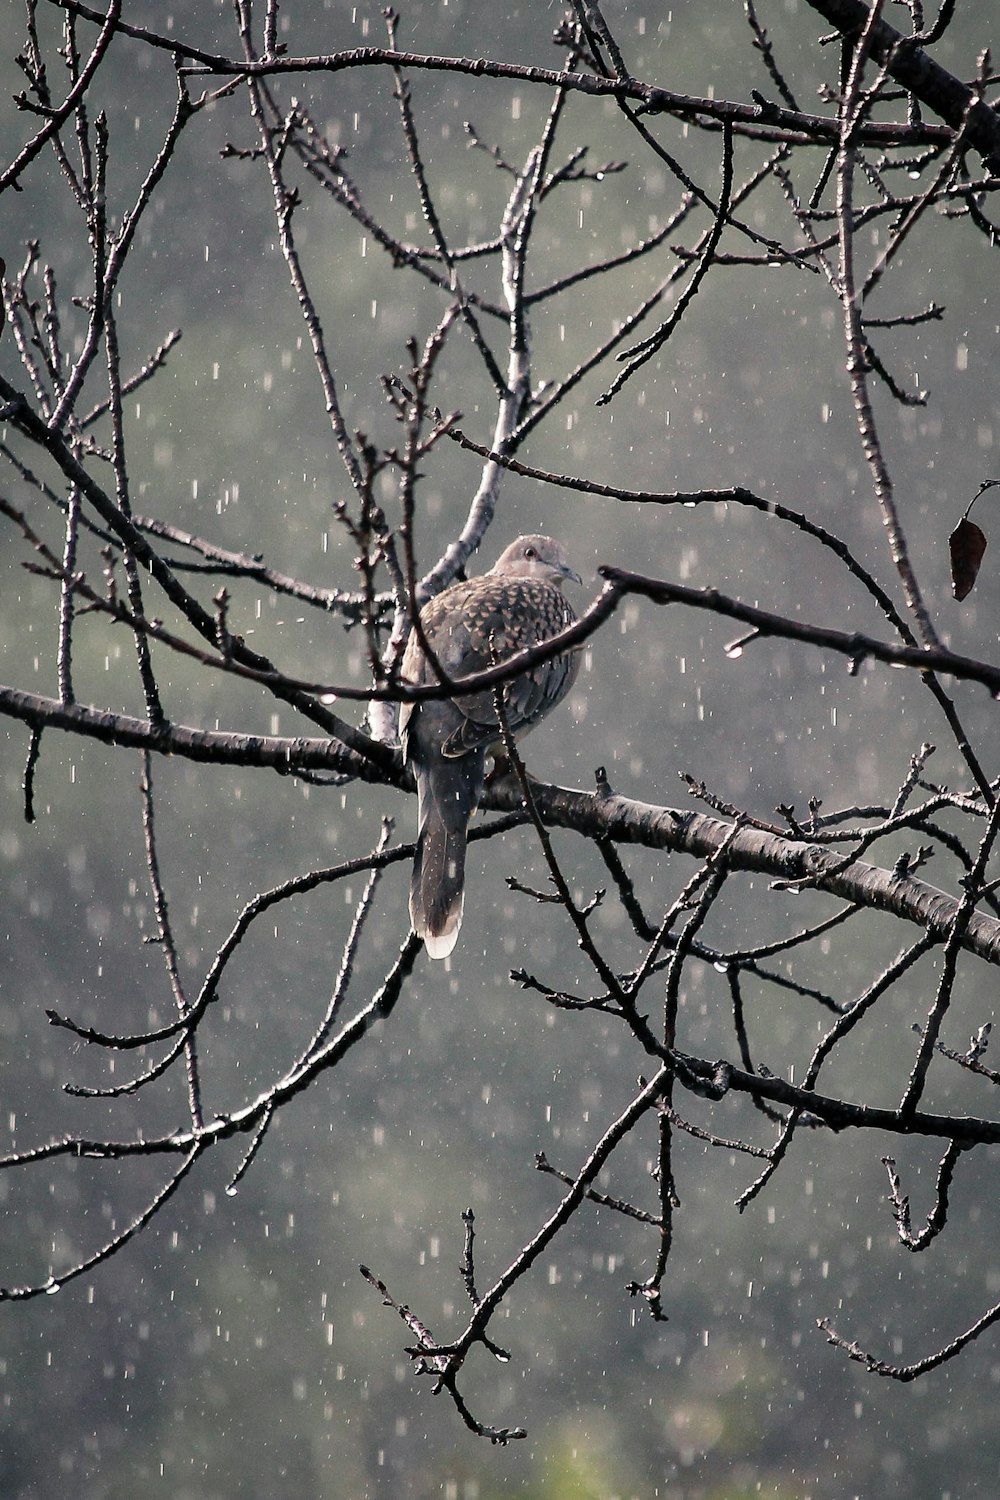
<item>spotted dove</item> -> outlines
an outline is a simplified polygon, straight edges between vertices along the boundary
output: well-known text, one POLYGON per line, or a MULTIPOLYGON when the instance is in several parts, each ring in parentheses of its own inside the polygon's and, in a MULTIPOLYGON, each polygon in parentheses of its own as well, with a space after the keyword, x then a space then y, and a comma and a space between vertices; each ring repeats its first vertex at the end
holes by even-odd
MULTIPOLYGON (((483 790, 487 755, 502 749, 502 737, 492 688, 446 700, 429 700, 403 706, 400 725, 404 759, 413 769, 417 785, 419 830, 411 880, 409 906, 412 928, 424 941, 430 958, 445 958, 454 949, 462 919, 467 825, 483 790)), ((561 544, 547 537, 528 534, 511 543, 488 573, 450 586, 423 607, 420 618, 425 636, 444 673, 453 680, 501 663, 519 651, 553 637, 577 618, 561 589, 565 579, 582 580, 567 564, 561 544)), ((535 664, 503 686, 503 700, 510 733, 519 739, 556 706, 572 687, 579 665, 577 650, 535 664)), ((414 684, 434 684, 440 679, 413 630, 403 659, 402 678, 414 684)))

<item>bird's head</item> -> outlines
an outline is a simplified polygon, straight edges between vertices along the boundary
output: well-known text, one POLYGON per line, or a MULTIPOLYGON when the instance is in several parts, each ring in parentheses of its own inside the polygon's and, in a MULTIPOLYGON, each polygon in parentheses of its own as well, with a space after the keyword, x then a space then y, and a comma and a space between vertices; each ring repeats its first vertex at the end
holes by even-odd
POLYGON ((567 579, 581 584, 582 579, 569 565, 563 547, 558 541, 543 535, 526 535, 518 538, 506 548, 489 572, 494 575, 537 578, 549 583, 560 585, 567 579))

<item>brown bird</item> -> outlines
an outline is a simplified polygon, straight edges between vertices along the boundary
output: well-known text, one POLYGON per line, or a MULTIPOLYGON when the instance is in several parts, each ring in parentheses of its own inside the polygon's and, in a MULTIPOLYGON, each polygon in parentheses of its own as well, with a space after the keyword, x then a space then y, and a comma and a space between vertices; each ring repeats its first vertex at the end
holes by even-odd
MULTIPOLYGON (((492 688, 448 700, 429 700, 403 706, 399 720, 404 759, 413 768, 417 785, 419 830, 411 880, 409 906, 412 928, 424 940, 429 957, 444 958, 454 949, 462 919, 467 825, 483 790, 486 758, 503 746, 492 688)), ((582 581, 567 563, 561 544, 543 535, 526 535, 511 543, 487 574, 451 586, 425 604, 419 617, 428 642, 448 678, 457 679, 501 663, 524 649, 552 638, 577 618, 561 589, 564 580, 582 581)), ((535 665, 502 686, 505 713, 511 734, 519 739, 557 705, 572 687, 579 665, 578 651, 572 650, 535 665)), ((414 631, 410 635, 402 665, 402 679, 413 684, 433 684, 439 680, 414 631)))

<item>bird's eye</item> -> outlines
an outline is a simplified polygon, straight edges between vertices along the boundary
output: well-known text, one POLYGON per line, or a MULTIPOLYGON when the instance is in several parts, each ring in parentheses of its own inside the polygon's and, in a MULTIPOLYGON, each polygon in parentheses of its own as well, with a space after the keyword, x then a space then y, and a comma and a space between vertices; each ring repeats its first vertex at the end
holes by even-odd
POLYGON ((528 560, 534 560, 537 556, 537 550, 533 547, 530 546, 525 549, 524 557, 528 560))

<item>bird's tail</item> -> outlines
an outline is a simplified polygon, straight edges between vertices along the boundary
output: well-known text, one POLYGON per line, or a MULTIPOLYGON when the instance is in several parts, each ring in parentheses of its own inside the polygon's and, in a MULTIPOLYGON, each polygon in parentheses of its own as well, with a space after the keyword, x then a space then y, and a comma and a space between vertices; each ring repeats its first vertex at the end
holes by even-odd
POLYGON ((419 831, 411 878, 409 906, 412 929, 423 939, 429 958, 446 958, 455 947, 463 915, 465 858, 468 822, 475 807, 481 788, 484 756, 478 751, 452 760, 436 754, 430 764, 416 767, 419 831))

